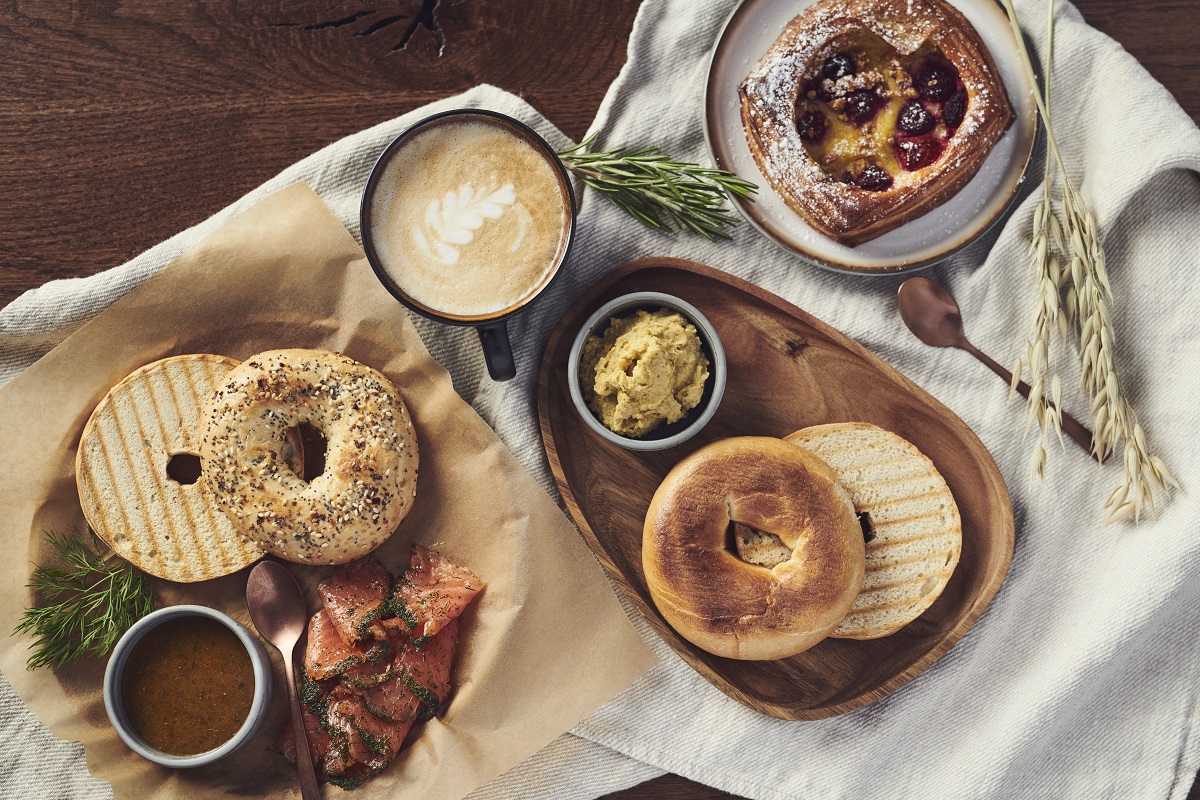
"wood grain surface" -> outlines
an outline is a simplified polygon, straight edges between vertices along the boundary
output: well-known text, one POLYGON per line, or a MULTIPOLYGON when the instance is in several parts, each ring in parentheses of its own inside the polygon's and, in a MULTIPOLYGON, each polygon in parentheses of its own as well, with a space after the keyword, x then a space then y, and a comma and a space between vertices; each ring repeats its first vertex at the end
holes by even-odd
POLYGON ((538 416, 549 462, 570 515, 610 577, 679 655, 721 691, 763 714, 795 720, 824 718, 865 706, 907 683, 949 649, 978 618, 1005 578, 1013 545, 1013 518, 1007 490, 991 455, 965 423, 927 393, 852 340, 773 294, 712 268, 679 259, 651 257, 619 267, 587 291, 564 316, 549 337, 539 376, 538 416), (642 569, 642 528, 652 496, 672 466, 713 440, 745 435, 782 437, 813 424, 865 421, 897 433, 914 444, 933 461, 954 494, 962 518, 963 544, 959 564, 940 598, 916 620, 890 636, 871 640, 827 639, 797 656, 765 662, 728 659, 703 651, 678 635, 655 608, 642 569), (621 295, 641 291, 669 293, 695 306, 715 328, 725 351, 729 383, 714 417, 693 439, 665 451, 637 452, 610 443, 588 428, 572 403, 567 370, 572 342, 583 323, 602 304, 621 295))
POLYGON ((486 81, 523 96, 574 139, 582 136, 622 62, 637 2, 392 2, 272 2, 183 0, 118 3, 64 3, 59 0, 30 0, 6 5, 0 11, 0 60, 5 78, 0 93, 0 177, 8 199, 0 208, 0 304, 52 278, 88 275, 118 265, 173 234, 200 221, 291 164, 334 140, 486 81), (397 49, 423 6, 436 5, 436 26, 418 23, 402 51, 397 49))
MULTIPOLYGON (((336 139, 485 81, 523 96, 573 139, 584 135, 606 90, 625 60, 626 41, 640 0, 367 0, 361 3, 302 0, 195 0, 68 3, 57 0, 13 0, 0 6, 0 181, 6 190, 0 213, 0 306, 50 279, 85 276, 114 267, 188 226, 194 225, 292 163, 336 139)), ((1172 91, 1192 118, 1200 120, 1200 4, 1192 0, 1075 0, 1086 20, 1115 38, 1172 91)), ((708 800, 730 796, 671 775, 613 796, 624 800, 708 800)))

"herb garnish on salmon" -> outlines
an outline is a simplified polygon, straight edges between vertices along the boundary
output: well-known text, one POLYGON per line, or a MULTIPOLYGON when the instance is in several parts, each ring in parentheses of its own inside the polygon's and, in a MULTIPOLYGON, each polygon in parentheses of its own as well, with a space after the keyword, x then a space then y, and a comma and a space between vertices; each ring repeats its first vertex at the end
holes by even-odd
MULTIPOLYGON (((386 570, 371 556, 339 568, 318 589, 324 606, 310 619, 301 686, 304 726, 318 773, 335 786, 350 789, 387 767, 397 756, 413 724, 433 718, 447 705, 452 689, 450 676, 459 631, 458 616, 485 585, 472 572, 453 564, 439 553, 414 544, 411 561, 394 590, 386 570)), ((280 747, 291 761, 296 757, 287 731, 280 747)))

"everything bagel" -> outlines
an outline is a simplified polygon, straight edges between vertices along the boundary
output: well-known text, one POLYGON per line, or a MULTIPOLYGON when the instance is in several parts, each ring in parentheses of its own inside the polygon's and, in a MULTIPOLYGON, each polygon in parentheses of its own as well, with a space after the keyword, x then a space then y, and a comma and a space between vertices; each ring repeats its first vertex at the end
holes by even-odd
POLYGON ((737 437, 712 443, 677 464, 657 490, 648 509, 643 536, 643 569, 652 599, 668 623, 683 637, 707 651, 723 657, 751 660, 784 658, 806 650, 827 636, 850 609, 863 583, 865 565, 863 536, 849 497, 828 465, 804 449, 770 437, 737 437), (771 568, 741 560, 730 543, 731 525, 775 536, 791 551, 791 557, 771 568))
POLYGON ((313 564, 341 564, 365 555, 388 539, 414 503, 418 461, 416 436, 408 411, 393 384, 382 374, 341 354, 324 351, 291 349, 265 352, 251 357, 230 372, 211 402, 199 453, 210 494, 238 529, 265 549, 289 561, 313 564), (287 432, 307 422, 326 439, 325 471, 308 483, 280 457, 287 432))

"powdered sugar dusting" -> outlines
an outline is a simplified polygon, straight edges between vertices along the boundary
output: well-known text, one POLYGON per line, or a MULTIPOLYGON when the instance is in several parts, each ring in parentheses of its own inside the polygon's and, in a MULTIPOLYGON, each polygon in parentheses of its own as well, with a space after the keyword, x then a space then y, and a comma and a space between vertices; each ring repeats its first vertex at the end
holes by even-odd
MULTIPOLYGON (((814 223, 819 220, 835 231, 860 228, 906 212, 923 190, 963 169, 973 174, 1011 119, 1006 97, 989 57, 964 17, 938 0, 824 0, 794 19, 741 85, 744 122, 755 159, 776 190, 797 211, 814 223), (924 47, 940 49, 958 70, 970 100, 963 120, 948 141, 944 156, 928 168, 896 174, 891 190, 874 193, 828 176, 807 152, 796 126, 796 100, 825 58, 867 36, 877 36, 902 56, 909 56, 924 47)), ((939 202, 954 194, 950 190, 939 202)), ((928 203, 926 211, 939 203, 928 203)))

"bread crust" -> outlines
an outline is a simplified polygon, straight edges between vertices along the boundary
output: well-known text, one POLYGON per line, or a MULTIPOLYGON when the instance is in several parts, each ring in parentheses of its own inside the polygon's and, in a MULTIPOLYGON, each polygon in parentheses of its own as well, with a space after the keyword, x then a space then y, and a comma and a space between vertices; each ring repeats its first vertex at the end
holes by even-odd
POLYGON ((867 573, 860 593, 847 614, 830 635, 837 638, 870 639, 890 635, 917 618, 942 594, 959 561, 962 544, 962 521, 952 493, 932 461, 913 444, 891 432, 867 423, 837 423, 809 427, 785 437, 786 441, 815 453, 828 463, 850 495, 857 513, 867 516, 872 536, 866 544, 867 573))
POLYGON ((666 620, 684 638, 707 651, 723 657, 752 660, 785 658, 814 646, 838 624, 858 594, 864 574, 864 542, 849 498, 827 465, 808 452, 771 437, 735 437, 708 445, 677 464, 657 489, 646 516, 643 538, 643 569, 651 597, 666 620), (728 530, 734 522, 775 535, 793 550, 792 558, 771 569, 742 561, 729 549, 728 530))
POLYGON ((793 19, 739 88, 741 113, 749 147, 761 171, 785 203, 817 230, 843 244, 853 246, 884 234, 938 207, 959 192, 975 175, 1014 118, 998 69, 975 29, 959 11, 941 0, 823 0, 793 19), (957 70, 970 98, 966 117, 947 142, 942 156, 930 166, 896 175, 892 187, 884 191, 870 191, 827 175, 803 146, 797 123, 797 101, 807 82, 818 71, 823 60, 864 32, 877 36, 906 57, 927 44, 937 47, 957 70))
POLYGON ((365 555, 388 539, 414 503, 418 461, 417 438, 409 413, 396 387, 382 374, 341 354, 317 350, 283 349, 253 355, 231 372, 210 405, 200 451, 203 470, 210 478, 206 489, 236 527, 261 547, 287 560, 311 564, 342 564, 365 555), (308 483, 284 462, 278 450, 287 430, 308 422, 326 438, 326 470, 308 483))
MULTIPOLYGON (((197 453, 202 432, 202 414, 211 396, 238 361, 214 354, 189 354, 162 359, 139 368, 111 388, 92 413, 82 432, 75 465, 81 507, 92 530, 120 556, 151 575, 178 582, 192 582, 214 578, 239 570, 262 557, 263 550, 241 534, 204 494, 206 479, 202 473, 193 484, 181 484, 167 475, 171 456, 197 453)), ((299 466, 298 436, 286 457, 299 466)))

